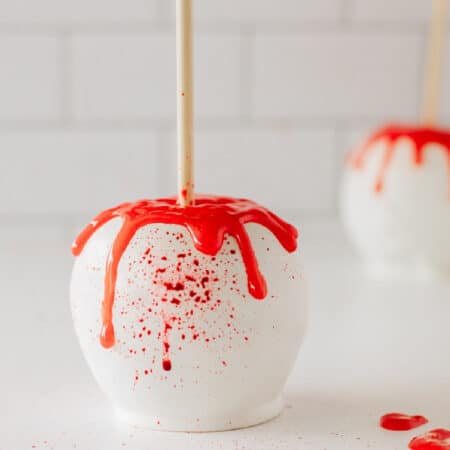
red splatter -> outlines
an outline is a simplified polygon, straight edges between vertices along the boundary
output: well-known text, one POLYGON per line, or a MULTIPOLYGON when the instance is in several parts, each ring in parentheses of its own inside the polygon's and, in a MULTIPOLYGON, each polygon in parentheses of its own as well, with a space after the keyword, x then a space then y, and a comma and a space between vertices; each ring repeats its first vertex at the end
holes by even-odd
MULTIPOLYGON (((231 235, 238 243, 247 275, 249 292, 256 299, 266 298, 267 292, 265 280, 259 270, 257 261, 248 235, 243 225, 251 222, 259 224, 270 230, 288 252, 296 251, 298 233, 294 227, 288 224, 271 212, 250 200, 210 196, 198 196, 195 204, 184 207, 178 204, 176 198, 170 198, 154 200, 144 200, 132 203, 125 203, 100 213, 79 235, 72 246, 72 251, 75 256, 79 255, 90 238, 98 229, 111 220, 118 217, 123 218, 123 224, 111 248, 106 267, 104 296, 102 306, 102 326, 100 334, 101 345, 106 348, 110 348, 116 343, 113 322, 113 309, 118 268, 122 256, 137 231, 144 226, 156 223, 177 224, 185 227, 189 232, 197 250, 207 255, 215 256, 222 247, 226 235, 231 235)), ((167 337, 168 331, 166 327, 163 335, 167 337)), ((199 265, 198 260, 194 260, 194 265, 199 265)))
POLYGON ((175 283, 175 284, 168 282, 163 284, 165 286, 167 290, 173 290, 177 291, 184 290, 184 284, 180 282, 175 283))
POLYGON ((171 370, 171 364, 169 352, 170 352, 169 333, 172 329, 172 326, 169 321, 171 319, 164 318, 163 341, 163 363, 162 365, 164 370, 169 371, 171 370))
POLYGON ((357 152, 350 157, 350 162, 354 169, 359 169, 363 168, 366 158, 375 143, 386 141, 386 145, 382 160, 381 166, 379 167, 374 186, 375 192, 379 193, 383 190, 385 174, 391 164, 396 147, 396 144, 400 139, 407 138, 412 141, 412 157, 414 165, 421 166, 424 162, 424 153, 425 149, 428 144, 439 144, 441 149, 447 154, 448 160, 449 172, 450 174, 450 132, 434 128, 424 127, 417 127, 394 125, 389 125, 374 133, 363 145, 357 152))
POLYGON ((380 426, 385 429, 393 431, 408 431, 428 423, 428 421, 425 417, 418 415, 413 416, 399 413, 388 413, 390 414, 383 415, 380 419, 380 426))
POLYGON ((450 450, 450 430, 442 429, 436 429, 430 431, 423 435, 413 438, 410 442, 408 447, 412 450, 450 450))

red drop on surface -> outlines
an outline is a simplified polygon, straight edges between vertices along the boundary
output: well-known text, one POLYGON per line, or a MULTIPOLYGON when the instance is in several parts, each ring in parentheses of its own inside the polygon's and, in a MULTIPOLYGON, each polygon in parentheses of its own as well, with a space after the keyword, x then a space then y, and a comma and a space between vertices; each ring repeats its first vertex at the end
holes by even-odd
POLYGON ((418 415, 413 416, 399 413, 390 413, 385 415, 380 418, 380 426, 385 429, 393 431, 404 431, 411 430, 418 427, 428 423, 428 421, 425 417, 418 415))
POLYGON ((373 134, 350 158, 350 163, 354 169, 361 169, 364 165, 366 159, 369 153, 373 148, 374 144, 385 141, 386 145, 383 153, 381 166, 379 167, 374 186, 375 192, 380 193, 384 188, 384 183, 385 175, 392 161, 398 140, 406 138, 412 141, 412 163, 418 166, 424 165, 424 153, 428 144, 438 144, 442 150, 446 153, 448 159, 449 173, 450 171, 450 131, 442 130, 436 128, 395 125, 388 125, 373 134))
POLYGON ((450 450, 450 430, 442 429, 436 429, 428 432, 423 435, 413 438, 410 442, 408 447, 412 450, 450 450))
MULTIPOLYGON (((267 294, 266 282, 259 269, 253 247, 245 228, 246 223, 256 223, 271 231, 287 252, 296 251, 298 233, 296 229, 268 210, 250 200, 201 195, 195 198, 195 203, 184 207, 179 204, 176 198, 168 198, 153 200, 143 200, 132 203, 125 203, 100 213, 79 235, 72 246, 72 251, 75 256, 80 255, 91 236, 102 226, 113 219, 120 218, 124 222, 114 241, 106 262, 106 270, 104 284, 104 296, 102 304, 102 329, 100 335, 100 341, 103 347, 110 348, 115 344, 115 338, 113 322, 113 310, 118 269, 121 258, 137 231, 144 226, 152 224, 173 224, 185 227, 191 236, 193 244, 198 251, 214 257, 221 249, 226 235, 232 236, 237 242, 245 268, 249 293, 256 299, 260 300, 265 298, 267 294)), ((171 329, 172 318, 164 318, 163 339, 164 343, 163 366, 164 370, 171 370, 171 363, 168 357, 169 347, 168 336, 171 329)), ((179 283, 166 283, 166 290, 180 291, 184 289, 184 284, 179 283)), ((199 264, 198 260, 194 260, 195 265, 199 264)), ((162 260, 168 259, 162 256, 162 260)), ((206 283, 207 279, 201 283, 206 283)))

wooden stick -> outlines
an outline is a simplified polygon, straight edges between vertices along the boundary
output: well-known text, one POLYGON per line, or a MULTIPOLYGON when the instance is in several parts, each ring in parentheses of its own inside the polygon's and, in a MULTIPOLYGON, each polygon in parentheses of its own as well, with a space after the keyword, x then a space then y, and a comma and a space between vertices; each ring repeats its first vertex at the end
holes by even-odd
POLYGON ((176 14, 177 48, 177 124, 178 146, 178 194, 179 202, 183 207, 193 203, 194 176, 193 163, 194 154, 193 143, 193 61, 192 12, 192 0, 176 0, 177 9, 176 14))
POLYGON ((438 119, 439 107, 439 101, 441 86, 443 53, 444 47, 446 26, 446 18, 447 0, 433 0, 432 7, 432 20, 429 35, 428 51, 425 76, 424 93, 422 117, 422 121, 424 125, 434 125, 438 119))

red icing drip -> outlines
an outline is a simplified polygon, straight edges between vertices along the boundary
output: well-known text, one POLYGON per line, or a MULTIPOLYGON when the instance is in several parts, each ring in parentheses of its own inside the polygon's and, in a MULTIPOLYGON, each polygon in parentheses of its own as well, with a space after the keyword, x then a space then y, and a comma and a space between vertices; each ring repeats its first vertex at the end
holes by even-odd
POLYGON ((413 438, 409 444, 409 448, 412 450, 450 450, 450 430, 440 429, 435 429, 421 436, 413 438))
MULTIPOLYGON (((102 304, 102 327, 99 340, 104 348, 111 348, 115 343, 115 338, 113 322, 113 309, 118 268, 121 258, 135 234, 139 229, 147 225, 156 223, 173 224, 184 226, 190 234, 197 250, 207 255, 216 255, 222 247, 226 234, 235 238, 240 250, 247 275, 249 293, 256 299, 264 299, 267 293, 265 280, 259 269, 252 245, 244 225, 251 222, 259 224, 270 230, 288 252, 296 251, 298 234, 296 229, 266 209, 250 200, 211 196, 197 196, 194 204, 182 208, 174 197, 154 200, 143 200, 132 203, 125 203, 100 213, 79 235, 72 246, 72 251, 75 256, 79 255, 92 235, 106 223, 115 218, 121 218, 124 222, 114 241, 107 260, 105 277, 104 298, 102 304)), ((171 364, 169 357, 168 334, 171 327, 170 320, 164 318, 164 339, 163 370, 170 370, 171 364)), ((174 290, 181 289, 181 285, 174 284, 166 287, 174 290)))
POLYGON ((162 366, 165 371, 170 371, 172 366, 171 363, 170 357, 170 353, 169 333, 172 329, 172 326, 167 318, 164 318, 163 342, 163 355, 162 366))
POLYGON ((385 429, 393 431, 403 431, 412 430, 429 422, 425 417, 419 415, 413 416, 397 413, 391 413, 385 415, 380 418, 380 426, 385 429))
POLYGON ((413 144, 411 148, 413 152, 412 157, 412 162, 417 166, 424 164, 424 153, 425 149, 428 144, 439 144, 444 152, 447 154, 448 160, 449 174, 450 172, 450 132, 434 128, 420 127, 412 127, 396 125, 389 125, 374 133, 350 159, 351 165, 356 169, 360 169, 364 166, 365 160, 373 145, 381 141, 386 141, 386 145, 382 160, 381 166, 379 167, 374 187, 375 192, 379 193, 383 190, 385 175, 392 161, 396 148, 397 142, 401 139, 407 138, 411 140, 413 144))

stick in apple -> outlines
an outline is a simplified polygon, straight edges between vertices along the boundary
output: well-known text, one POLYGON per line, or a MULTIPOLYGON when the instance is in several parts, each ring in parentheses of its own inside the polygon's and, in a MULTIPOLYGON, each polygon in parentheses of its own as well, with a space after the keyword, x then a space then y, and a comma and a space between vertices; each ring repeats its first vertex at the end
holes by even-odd
POLYGON ((183 206, 188 206, 194 202, 194 184, 193 161, 194 154, 193 143, 193 82, 192 19, 192 0, 176 0, 177 62, 177 127, 178 149, 178 193, 179 203, 183 206))
POLYGON ((446 26, 445 28, 447 0, 433 0, 432 7, 433 8, 432 19, 429 36, 428 52, 427 59, 425 77, 422 122, 426 125, 434 125, 438 119, 439 101, 442 72, 442 65, 446 26))

